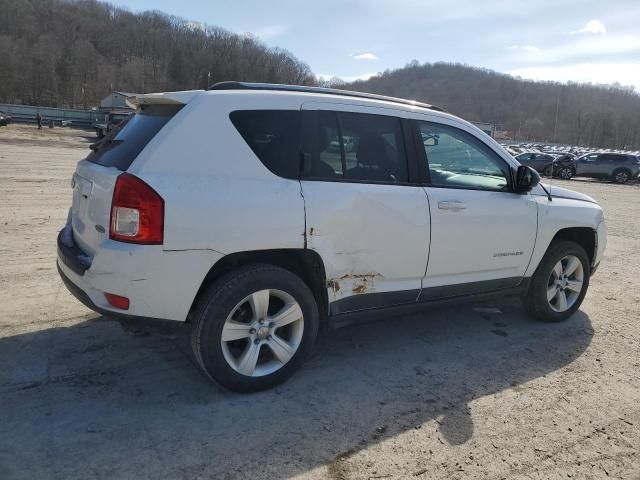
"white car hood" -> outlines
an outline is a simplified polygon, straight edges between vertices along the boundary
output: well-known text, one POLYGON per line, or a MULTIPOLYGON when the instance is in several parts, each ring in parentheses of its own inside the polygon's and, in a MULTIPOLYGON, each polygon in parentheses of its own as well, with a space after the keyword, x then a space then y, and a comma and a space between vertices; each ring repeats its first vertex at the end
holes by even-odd
MULTIPOLYGON (((553 185, 547 184, 543 186, 550 192, 552 197, 557 198, 564 198, 578 200, 598 204, 598 202, 590 196, 571 190, 553 185)), ((531 192, 533 194, 539 196, 548 196, 540 186, 536 186, 531 192)))

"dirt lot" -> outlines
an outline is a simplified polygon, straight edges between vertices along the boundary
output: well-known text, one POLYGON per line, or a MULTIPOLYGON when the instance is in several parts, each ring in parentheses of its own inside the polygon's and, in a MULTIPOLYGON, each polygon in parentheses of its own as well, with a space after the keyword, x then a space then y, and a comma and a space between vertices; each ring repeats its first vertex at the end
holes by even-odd
POLYGON ((564 323, 549 325, 528 320, 517 303, 508 301, 438 310, 335 331, 321 338, 315 355, 293 379, 276 390, 247 396, 228 393, 209 383, 194 367, 188 354, 186 326, 173 323, 120 322, 91 313, 67 293, 55 271, 55 238, 71 200, 70 178, 76 162, 87 153, 87 134, 67 129, 36 131, 34 127, 11 126, 0 131, 0 479, 175 478, 435 479, 478 478, 640 478, 640 277, 640 187, 573 180, 561 184, 593 196, 603 204, 610 231, 608 250, 580 312, 564 323))

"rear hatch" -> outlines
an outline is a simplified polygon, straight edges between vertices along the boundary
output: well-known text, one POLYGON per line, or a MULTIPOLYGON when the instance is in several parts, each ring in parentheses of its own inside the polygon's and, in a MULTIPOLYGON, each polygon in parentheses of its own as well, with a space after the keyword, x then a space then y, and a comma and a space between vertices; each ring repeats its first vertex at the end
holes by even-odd
POLYGON ((118 176, 129 168, 135 159, 145 147, 184 105, 192 95, 185 98, 184 94, 189 92, 179 92, 172 97, 167 94, 154 94, 139 96, 139 110, 117 126, 102 140, 92 146, 91 153, 83 160, 79 162, 72 179, 73 197, 71 212, 71 220, 75 242, 88 255, 93 256, 100 245, 109 235, 109 228, 113 191, 118 176))

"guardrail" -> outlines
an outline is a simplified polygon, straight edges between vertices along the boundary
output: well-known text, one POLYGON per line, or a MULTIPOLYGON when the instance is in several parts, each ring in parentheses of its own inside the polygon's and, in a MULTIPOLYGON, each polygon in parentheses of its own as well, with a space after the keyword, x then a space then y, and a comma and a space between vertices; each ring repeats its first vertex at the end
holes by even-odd
POLYGON ((64 125, 69 125, 78 128, 90 128, 94 122, 103 120, 105 113, 100 111, 94 110, 69 109, 11 104, 0 103, 0 110, 11 115, 13 122, 22 123, 36 123, 36 116, 39 112, 43 117, 42 121, 44 125, 48 125, 53 121, 55 126, 64 125))

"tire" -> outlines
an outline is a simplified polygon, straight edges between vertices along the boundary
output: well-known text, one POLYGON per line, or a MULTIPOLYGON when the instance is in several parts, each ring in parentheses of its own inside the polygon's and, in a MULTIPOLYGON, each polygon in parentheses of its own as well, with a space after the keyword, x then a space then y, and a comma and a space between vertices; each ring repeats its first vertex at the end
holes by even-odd
POLYGON ((624 169, 619 169, 615 171, 614 171, 612 175, 612 178, 615 183, 621 184, 625 184, 630 179, 631 175, 631 174, 628 170, 624 169))
POLYGON ((543 169, 542 175, 548 177, 552 177, 553 175, 553 167, 550 165, 543 169))
POLYGON ((580 306, 588 289, 590 273, 590 263, 585 250, 575 242, 561 240, 552 242, 537 268, 531 280, 528 291, 523 300, 523 306, 530 315, 539 320, 550 322, 558 322, 568 319, 580 306), (566 281, 559 278, 557 267, 560 263, 562 267, 562 276, 575 265, 575 269, 566 281), (555 289, 556 294, 550 300, 548 296, 552 294, 555 289), (561 301, 561 294, 565 297, 565 306, 561 301), (578 291, 577 285, 578 279, 582 282, 578 291), (574 258, 580 265, 572 263, 574 258))
POLYGON ((314 296, 303 280, 289 271, 275 266, 259 264, 237 269, 223 276, 204 291, 194 311, 191 338, 193 353, 198 364, 211 379, 230 390, 243 393, 260 391, 277 386, 291 376, 311 352, 317 335, 319 320, 318 308, 314 296), (279 314, 286 311, 288 316, 280 316, 280 321, 290 321, 282 326, 273 326, 279 314), (247 359, 255 358, 252 369, 247 359), (255 316, 256 311, 262 311, 261 315, 255 316), (292 320, 302 314, 301 319, 292 320))
POLYGON ((561 167, 557 173, 558 177, 564 180, 569 180, 573 177, 575 173, 571 167, 561 167))

